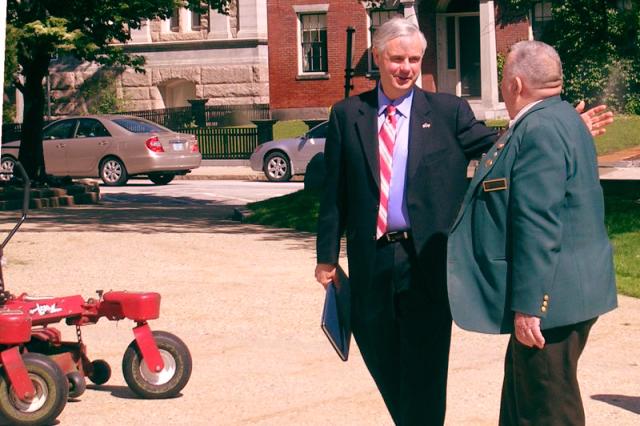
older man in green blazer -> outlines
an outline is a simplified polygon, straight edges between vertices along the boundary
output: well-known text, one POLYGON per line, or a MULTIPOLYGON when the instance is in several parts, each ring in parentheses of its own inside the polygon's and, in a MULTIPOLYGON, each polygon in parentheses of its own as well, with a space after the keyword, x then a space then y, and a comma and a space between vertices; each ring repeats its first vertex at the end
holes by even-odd
POLYGON ((511 333, 506 359, 500 417, 500 425, 580 425, 586 423, 576 373, 578 359, 586 343, 589 331, 598 316, 615 308, 617 303, 612 253, 604 224, 604 208, 593 139, 574 109, 560 98, 562 83, 562 65, 554 48, 540 42, 524 41, 513 46, 507 58, 501 89, 511 120, 508 130, 481 160, 450 233, 448 244, 448 293, 453 319, 461 328, 486 333, 511 333))

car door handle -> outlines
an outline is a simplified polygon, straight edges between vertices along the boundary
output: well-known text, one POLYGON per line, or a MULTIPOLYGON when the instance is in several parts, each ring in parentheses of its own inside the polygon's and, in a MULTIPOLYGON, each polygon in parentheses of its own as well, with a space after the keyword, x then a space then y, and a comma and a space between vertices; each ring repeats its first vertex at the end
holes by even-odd
POLYGON ((106 141, 101 141, 100 140, 99 145, 104 146, 108 145, 108 142, 106 141))
POLYGON ((55 146, 58 148, 64 148, 66 145, 67 144, 61 143, 60 143, 55 146))

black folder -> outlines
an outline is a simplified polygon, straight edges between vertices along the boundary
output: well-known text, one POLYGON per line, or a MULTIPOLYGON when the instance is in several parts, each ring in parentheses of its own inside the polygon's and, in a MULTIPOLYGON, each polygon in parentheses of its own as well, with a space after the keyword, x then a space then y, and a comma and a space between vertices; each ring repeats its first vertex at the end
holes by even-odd
POLYGON ((351 309, 350 302, 350 290, 349 279, 340 266, 338 266, 337 270, 339 285, 337 286, 332 282, 327 286, 325 300, 322 315, 321 327, 330 342, 342 360, 346 362, 348 358, 351 336, 350 313, 351 309))

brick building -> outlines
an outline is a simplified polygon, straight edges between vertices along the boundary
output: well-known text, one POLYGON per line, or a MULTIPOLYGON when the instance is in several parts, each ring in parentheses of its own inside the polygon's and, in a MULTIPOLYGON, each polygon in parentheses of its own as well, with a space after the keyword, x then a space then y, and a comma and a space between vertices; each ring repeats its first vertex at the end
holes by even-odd
POLYGON ((507 25, 496 24, 496 16, 500 13, 493 0, 388 0, 378 8, 372 8, 369 3, 352 0, 267 0, 269 47, 269 91, 271 108, 274 118, 326 118, 330 105, 344 97, 347 27, 355 28, 352 59, 354 71, 352 95, 375 87, 378 75, 370 54, 371 36, 376 27, 397 14, 416 20, 427 39, 428 45, 422 65, 422 76, 419 82, 425 90, 451 93, 467 98, 479 119, 506 116, 504 104, 499 101, 497 74, 497 54, 506 52, 509 46, 520 40, 533 38, 530 22, 542 27, 550 9, 548 2, 540 2, 535 6, 529 19, 507 25))

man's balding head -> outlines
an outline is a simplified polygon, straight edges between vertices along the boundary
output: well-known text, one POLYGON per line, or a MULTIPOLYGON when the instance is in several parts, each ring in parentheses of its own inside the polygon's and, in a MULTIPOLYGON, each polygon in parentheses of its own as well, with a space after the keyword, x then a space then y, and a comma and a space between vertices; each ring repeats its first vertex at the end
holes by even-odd
POLYGON ((517 112, 529 103, 549 97, 561 94, 563 77, 561 60, 555 49, 547 44, 537 41, 521 41, 512 46, 505 62, 501 87, 502 93, 510 115, 513 118, 517 112))

